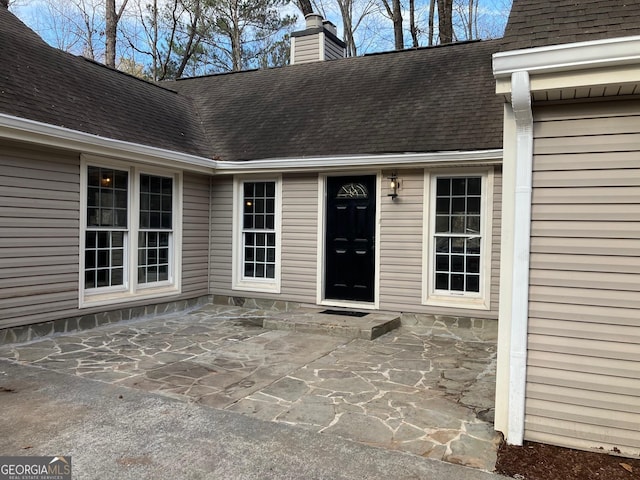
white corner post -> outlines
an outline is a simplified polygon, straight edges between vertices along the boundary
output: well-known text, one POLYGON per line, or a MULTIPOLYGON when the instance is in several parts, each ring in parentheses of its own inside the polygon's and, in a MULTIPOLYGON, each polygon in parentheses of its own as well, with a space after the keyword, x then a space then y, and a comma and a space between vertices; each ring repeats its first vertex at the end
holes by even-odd
POLYGON ((510 368, 509 377, 509 423, 507 435, 507 443, 515 445, 522 445, 524 435, 526 374, 527 370, 527 351, 529 295, 529 272, 532 184, 533 150, 533 119, 529 73, 525 71, 513 72, 511 79, 512 87, 512 105, 516 126, 516 156, 514 220, 514 241, 512 283, 510 368))

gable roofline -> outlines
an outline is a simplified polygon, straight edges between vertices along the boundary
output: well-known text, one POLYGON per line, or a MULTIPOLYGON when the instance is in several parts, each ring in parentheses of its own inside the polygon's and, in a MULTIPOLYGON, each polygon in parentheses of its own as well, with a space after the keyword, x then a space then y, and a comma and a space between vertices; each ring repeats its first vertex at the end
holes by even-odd
POLYGON ((514 72, 526 70, 532 73, 550 73, 598 67, 614 67, 640 63, 640 35, 626 37, 573 43, 524 49, 495 53, 493 57, 493 68, 494 76, 498 79, 511 76, 514 72))
POLYGON ((92 154, 130 161, 137 161, 148 164, 176 167, 203 173, 213 173, 216 165, 214 160, 203 157, 150 146, 96 135, 37 121, 0 113, 0 138, 31 143, 39 145, 68 149, 82 153, 92 154))

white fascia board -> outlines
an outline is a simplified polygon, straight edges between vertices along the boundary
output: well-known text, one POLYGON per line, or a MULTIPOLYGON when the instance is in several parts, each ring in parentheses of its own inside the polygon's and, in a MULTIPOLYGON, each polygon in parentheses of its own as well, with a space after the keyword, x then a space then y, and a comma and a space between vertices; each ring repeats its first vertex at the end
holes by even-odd
POLYGON ((163 149, 99 136, 66 128, 0 113, 0 138, 27 142, 41 145, 74 150, 83 153, 88 153, 130 161, 137 161, 149 164, 158 165, 211 174, 214 172, 216 164, 214 160, 206 158, 163 149))
POLYGON ((240 162, 217 161, 216 174, 228 174, 255 173, 273 171, 285 172, 306 171, 337 171, 362 167, 394 167, 392 168, 431 166, 448 166, 460 164, 487 165, 502 163, 502 149, 491 149, 493 150, 470 151, 455 151, 428 153, 387 154, 381 155, 364 155, 324 157, 288 158, 244 161, 240 162))
POLYGON ((620 38, 565 44, 502 52, 493 55, 493 69, 494 77, 498 79, 511 76, 512 73, 519 71, 527 71, 531 74, 548 73, 595 68, 612 67, 640 63, 640 36, 629 36, 620 38))

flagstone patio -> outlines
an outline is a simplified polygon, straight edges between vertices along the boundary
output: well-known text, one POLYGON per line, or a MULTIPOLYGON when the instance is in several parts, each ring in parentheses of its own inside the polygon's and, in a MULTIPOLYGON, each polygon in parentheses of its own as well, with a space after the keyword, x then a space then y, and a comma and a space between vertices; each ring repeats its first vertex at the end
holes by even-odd
POLYGON ((98 381, 139 389, 217 408, 239 412, 265 420, 284 423, 384 448, 398 450, 490 471, 494 468, 500 436, 493 430, 493 402, 495 385, 496 333, 489 327, 483 330, 447 326, 446 322, 401 327, 374 340, 352 339, 287 330, 267 330, 262 327, 265 319, 274 316, 272 312, 228 306, 208 305, 197 310, 119 323, 83 331, 0 347, 0 357, 98 381))

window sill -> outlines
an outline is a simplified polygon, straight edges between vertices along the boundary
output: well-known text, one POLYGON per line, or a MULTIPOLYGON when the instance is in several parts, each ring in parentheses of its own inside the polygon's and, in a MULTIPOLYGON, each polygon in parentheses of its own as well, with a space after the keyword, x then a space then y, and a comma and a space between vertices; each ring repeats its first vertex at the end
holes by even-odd
POLYGON ((244 281, 236 283, 232 286, 232 290, 255 292, 271 293, 278 294, 280 293, 280 286, 278 282, 257 282, 244 281))
POLYGON ((164 297, 171 295, 177 295, 181 293, 181 289, 175 286, 171 285, 169 286, 151 287, 141 288, 135 293, 130 291, 122 292, 116 292, 97 294, 81 294, 79 304, 79 308, 84 308, 113 305, 142 300, 164 297))
POLYGON ((422 302, 426 306, 431 306, 451 308, 458 308, 478 310, 490 310, 490 304, 486 299, 452 295, 451 296, 437 295, 432 295, 422 302))

